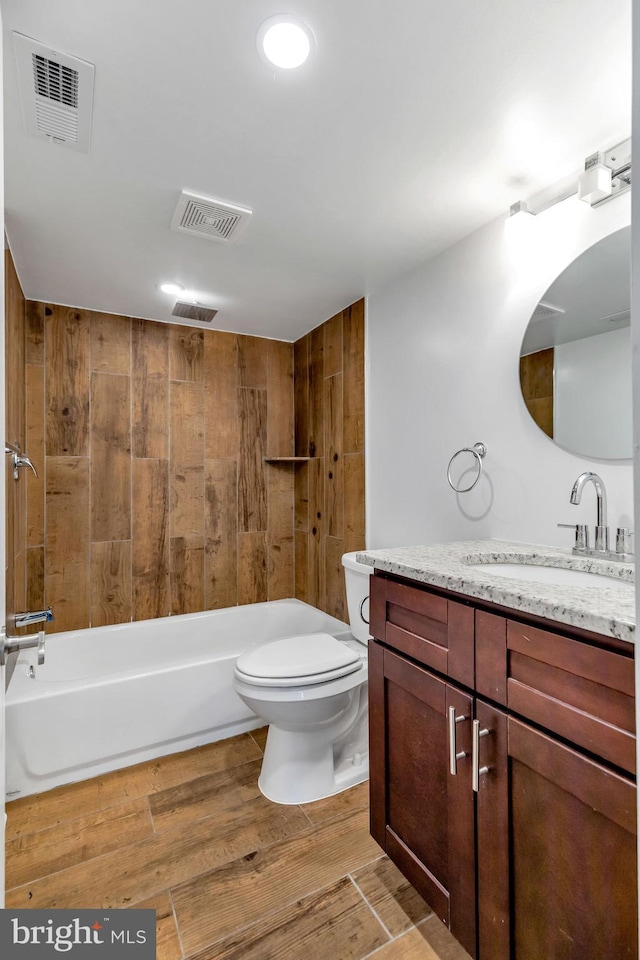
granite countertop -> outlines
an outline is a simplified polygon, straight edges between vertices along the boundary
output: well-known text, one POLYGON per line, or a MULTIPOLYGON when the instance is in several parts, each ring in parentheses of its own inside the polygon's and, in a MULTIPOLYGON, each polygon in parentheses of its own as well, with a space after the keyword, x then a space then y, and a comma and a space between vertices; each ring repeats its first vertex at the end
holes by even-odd
POLYGON ((442 544, 359 551, 356 559, 383 571, 518 610, 630 642, 634 641, 635 615, 634 565, 588 557, 580 557, 560 548, 498 540, 473 540, 442 544), (569 568, 612 576, 618 581, 608 586, 594 578, 594 586, 565 586, 511 578, 488 572, 492 563, 522 563, 560 568, 569 568), (470 565, 487 562, 487 573, 470 565))

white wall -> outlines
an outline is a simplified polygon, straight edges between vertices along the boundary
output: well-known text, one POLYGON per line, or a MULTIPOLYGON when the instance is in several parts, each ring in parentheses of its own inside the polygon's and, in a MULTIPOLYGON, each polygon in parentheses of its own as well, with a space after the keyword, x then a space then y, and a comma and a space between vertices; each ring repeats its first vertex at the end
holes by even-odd
POLYGON ((554 352, 554 439, 566 449, 597 453, 599 457, 631 458, 633 445, 632 422, 631 334, 629 326, 556 346, 554 352))
MULTIPOLYGON (((633 405, 634 445, 635 507, 636 531, 640 531, 640 192, 637 188, 632 190, 633 198, 632 252, 631 261, 632 290, 631 305, 633 405)), ((633 82, 632 157, 640 157, 640 16, 636 16, 635 11, 632 19, 633 31, 633 82)), ((636 563, 636 623, 640 613, 640 565, 636 563)), ((635 657, 635 682, 636 691, 640 692, 640 657, 635 657)), ((640 729, 640 696, 636 695, 636 731, 640 729)), ((640 798, 639 796, 638 816, 638 855, 640 863, 640 798)), ((638 769, 640 769, 640 737, 637 737, 637 745, 638 769)), ((640 882, 637 890, 640 898, 640 882)))
POLYGON ((491 223, 423 266, 369 295, 367 343, 367 544, 369 548, 489 537, 570 546, 570 531, 557 529, 557 522, 595 522, 595 496, 588 488, 579 507, 569 505, 569 494, 575 478, 585 469, 594 469, 604 479, 609 495, 609 526, 633 526, 632 461, 610 462, 583 458, 561 450, 537 428, 527 413, 520 391, 518 361, 524 330, 539 299, 562 270, 591 244, 630 222, 630 201, 628 193, 594 210, 573 197, 533 218, 520 235, 507 234, 503 218, 491 223), (472 492, 457 496, 446 483, 446 465, 455 450, 482 440, 488 447, 483 478, 472 492))

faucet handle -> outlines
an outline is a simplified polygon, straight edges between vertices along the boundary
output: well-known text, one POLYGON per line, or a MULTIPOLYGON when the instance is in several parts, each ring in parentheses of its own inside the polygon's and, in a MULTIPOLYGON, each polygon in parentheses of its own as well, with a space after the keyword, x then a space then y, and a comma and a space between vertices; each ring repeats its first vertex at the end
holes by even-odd
POLYGON ((633 556, 633 543, 632 539, 634 534, 631 529, 623 527, 618 527, 616 535, 616 554, 620 555, 633 556))
POLYGON ((589 532, 588 525, 584 524, 575 524, 559 523, 556 525, 560 528, 566 528, 574 530, 575 536, 575 540, 573 548, 574 552, 581 552, 589 549, 589 532))

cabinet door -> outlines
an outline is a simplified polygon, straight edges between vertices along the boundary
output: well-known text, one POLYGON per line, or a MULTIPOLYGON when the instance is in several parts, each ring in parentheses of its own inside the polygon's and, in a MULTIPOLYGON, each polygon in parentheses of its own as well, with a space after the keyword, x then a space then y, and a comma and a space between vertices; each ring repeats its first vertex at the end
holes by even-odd
POLYGON ((475 709, 483 727, 492 732, 481 740, 480 764, 490 769, 481 777, 478 798, 478 867, 479 955, 482 960, 597 960, 637 960, 636 791, 633 782, 535 729, 479 702, 475 709))
POLYGON ((471 955, 475 957, 475 864, 474 799, 470 779, 472 699, 456 687, 372 641, 369 654, 371 831, 373 836, 471 955), (455 752, 463 755, 456 761, 457 773, 453 775, 450 768, 449 727, 455 728, 455 752), (457 723, 449 724, 449 708, 453 709, 457 723))

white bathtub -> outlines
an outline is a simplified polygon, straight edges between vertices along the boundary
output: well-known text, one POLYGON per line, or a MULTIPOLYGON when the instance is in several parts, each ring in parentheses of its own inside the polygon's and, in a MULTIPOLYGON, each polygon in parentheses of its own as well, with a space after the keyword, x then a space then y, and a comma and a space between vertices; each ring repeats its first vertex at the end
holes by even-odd
POLYGON ((297 634, 327 632, 335 636, 348 636, 347 625, 298 600, 287 599, 187 615, 56 634, 47 637, 45 665, 29 670, 36 662, 31 650, 21 654, 6 695, 7 799, 22 796, 241 733, 261 725, 232 689, 233 666, 240 652, 267 641, 297 634))

